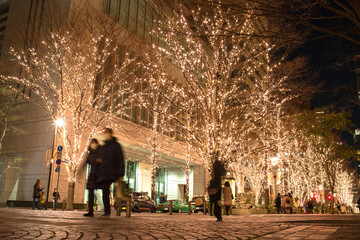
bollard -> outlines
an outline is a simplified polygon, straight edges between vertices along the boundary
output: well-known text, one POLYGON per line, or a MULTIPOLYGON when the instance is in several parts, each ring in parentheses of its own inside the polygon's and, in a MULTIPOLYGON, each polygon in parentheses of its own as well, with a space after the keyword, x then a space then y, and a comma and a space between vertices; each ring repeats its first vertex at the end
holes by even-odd
POLYGON ((126 200, 126 217, 131 217, 131 200, 127 199, 129 200, 126 200))
POLYGON ((85 210, 88 211, 89 211, 89 201, 86 202, 85 210))
POLYGON ((116 209, 116 216, 121 216, 122 206, 122 202, 120 198, 117 198, 116 201, 117 204, 116 209))
POLYGON ((66 200, 63 200, 62 205, 62 210, 64 211, 66 208, 66 200))
POLYGON ((191 206, 191 202, 189 200, 188 205, 188 214, 191 215, 192 210, 191 206))
POLYGON ((169 214, 172 215, 173 211, 173 200, 168 201, 170 202, 169 210, 169 214))

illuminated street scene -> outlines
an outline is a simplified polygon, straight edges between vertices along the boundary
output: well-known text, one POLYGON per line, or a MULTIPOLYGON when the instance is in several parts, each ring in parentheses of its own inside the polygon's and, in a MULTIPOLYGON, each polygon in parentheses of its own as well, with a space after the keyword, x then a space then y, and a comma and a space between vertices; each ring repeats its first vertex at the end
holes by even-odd
POLYGON ((357 0, 336 1, 310 0, 96 0, 0 0, 0 218, 6 223, 0 227, 0 238, 83 239, 355 239, 360 220, 360 23, 360 6, 357 0))

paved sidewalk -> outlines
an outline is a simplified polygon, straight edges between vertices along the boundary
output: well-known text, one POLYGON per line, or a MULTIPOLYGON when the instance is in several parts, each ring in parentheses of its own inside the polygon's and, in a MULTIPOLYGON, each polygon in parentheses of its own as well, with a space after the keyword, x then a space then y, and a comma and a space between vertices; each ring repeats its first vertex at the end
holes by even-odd
POLYGON ((44 211, 16 208, 0 208, 0 239, 128 239, 138 239, 145 240, 156 239, 160 240, 169 239, 267 239, 360 239, 360 215, 273 215, 223 216, 223 222, 215 222, 215 218, 209 215, 197 214, 189 215, 185 213, 172 215, 161 213, 134 213, 131 218, 126 218, 124 213, 119 218, 114 214, 109 218, 100 218, 101 213, 97 212, 94 218, 83 218, 83 211, 54 211, 50 210, 44 211))

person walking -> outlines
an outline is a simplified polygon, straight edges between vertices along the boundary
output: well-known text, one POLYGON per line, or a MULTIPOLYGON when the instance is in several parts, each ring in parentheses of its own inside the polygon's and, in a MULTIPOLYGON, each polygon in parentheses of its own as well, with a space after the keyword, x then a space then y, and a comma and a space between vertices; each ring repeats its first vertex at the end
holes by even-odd
POLYGON ((104 213, 103 217, 109 217, 111 213, 110 204, 110 185, 114 182, 116 182, 119 178, 124 176, 125 170, 124 158, 123 153, 121 146, 113 135, 113 131, 109 128, 105 128, 104 131, 105 144, 99 150, 99 161, 101 164, 97 181, 100 185, 103 195, 102 197, 104 206, 104 213))
POLYGON ((224 201, 224 205, 226 210, 226 214, 228 217, 228 214, 229 210, 232 205, 232 198, 233 200, 232 190, 230 186, 230 184, 227 180, 224 185, 225 185, 223 189, 224 201))
POLYGON ((290 191, 288 194, 288 198, 289 197, 291 202, 290 213, 291 215, 293 212, 293 201, 294 203, 293 197, 290 191))
POLYGON ((292 208, 292 205, 290 197, 286 194, 284 200, 285 213, 289 213, 287 212, 291 213, 290 209, 292 208))
MULTIPOLYGON (((214 213, 215 217, 217 218, 216 222, 222 221, 221 211, 221 207, 219 206, 219 202, 221 199, 221 177, 226 174, 226 170, 223 164, 218 159, 218 152, 214 154, 215 160, 213 166, 213 176, 210 182, 210 184, 208 190, 210 197, 213 195, 214 213)), ((211 201, 210 204, 212 204, 211 201)))
POLYGON ((96 160, 98 159, 98 155, 99 145, 97 139, 93 138, 95 139, 92 139, 89 145, 87 158, 86 159, 86 163, 90 165, 90 172, 88 176, 86 187, 87 190, 88 188, 88 213, 84 214, 85 217, 93 217, 94 207, 94 189, 98 189, 98 185, 97 180, 101 165, 100 160, 96 160))
POLYGON ((57 203, 60 198, 60 195, 57 189, 58 188, 55 188, 53 194, 52 193, 53 197, 53 210, 56 210, 57 206, 57 203))
POLYGON ((281 197, 279 192, 278 195, 275 200, 275 204, 277 213, 278 215, 281 211, 281 207, 282 209, 281 204, 281 197))
MULTIPOLYGON (((209 194, 209 212, 210 216, 213 216, 214 209, 215 195, 211 195, 209 194)), ((209 190, 207 191, 209 192, 209 190)), ((209 186, 210 188, 210 185, 209 186)))
POLYGON ((32 208, 34 211, 35 207, 35 203, 37 199, 38 205, 38 210, 41 210, 41 193, 43 189, 42 187, 41 189, 41 180, 39 179, 37 179, 35 184, 33 188, 33 197, 32 208))

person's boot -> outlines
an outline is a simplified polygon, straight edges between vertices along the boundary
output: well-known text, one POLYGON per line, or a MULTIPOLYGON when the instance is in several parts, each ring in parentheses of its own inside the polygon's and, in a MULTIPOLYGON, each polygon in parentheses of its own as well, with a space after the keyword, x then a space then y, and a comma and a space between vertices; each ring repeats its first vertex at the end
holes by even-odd
POLYGON ((83 215, 86 217, 93 217, 94 215, 93 216, 93 211, 89 211, 89 212, 83 215))

